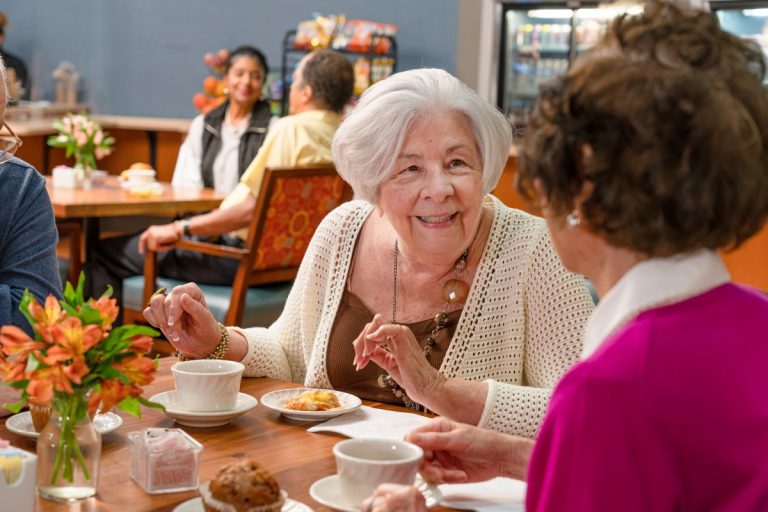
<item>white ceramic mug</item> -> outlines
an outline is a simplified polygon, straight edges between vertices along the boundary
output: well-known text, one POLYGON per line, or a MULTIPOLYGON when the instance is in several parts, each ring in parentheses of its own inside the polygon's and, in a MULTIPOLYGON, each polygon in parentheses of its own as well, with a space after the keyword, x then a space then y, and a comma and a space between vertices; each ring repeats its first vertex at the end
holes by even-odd
POLYGON ((414 444, 404 441, 380 439, 349 439, 335 444, 333 451, 336 461, 342 496, 350 505, 355 506, 371 495, 381 483, 413 484, 423 457, 423 450, 414 444))
POLYGON ((52 172, 52 183, 54 188, 63 189, 76 189, 78 184, 78 173, 76 169, 64 166, 56 166, 52 172))
POLYGON ((202 359, 179 362, 175 363, 171 368, 175 381, 179 405, 189 412, 214 412, 230 410, 234 408, 236 404, 244 367, 242 363, 233 361, 202 359))

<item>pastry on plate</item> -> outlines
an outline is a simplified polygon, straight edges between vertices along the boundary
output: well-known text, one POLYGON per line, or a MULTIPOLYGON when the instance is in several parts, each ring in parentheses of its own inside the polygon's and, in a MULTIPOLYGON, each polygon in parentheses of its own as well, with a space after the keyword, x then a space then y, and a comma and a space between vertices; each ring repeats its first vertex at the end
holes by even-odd
POLYGON ((341 405, 336 394, 330 391, 317 389, 318 390, 310 390, 288 399, 284 400, 283 404, 285 408, 293 410, 306 411, 325 411, 339 408, 341 405))
POLYGON ((199 489, 205 511, 210 512, 280 512, 286 498, 286 493, 280 489, 279 485, 272 475, 253 460, 244 460, 232 463, 222 468, 214 479, 201 485, 199 489))

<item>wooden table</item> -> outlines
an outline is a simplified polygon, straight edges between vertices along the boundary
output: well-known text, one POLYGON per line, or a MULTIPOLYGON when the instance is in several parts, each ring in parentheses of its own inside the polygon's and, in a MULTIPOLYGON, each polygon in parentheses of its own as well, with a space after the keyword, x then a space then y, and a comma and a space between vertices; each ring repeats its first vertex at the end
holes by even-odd
POLYGON ((102 184, 96 184, 89 190, 76 190, 53 188, 51 178, 47 177, 47 188, 56 217, 60 219, 85 218, 93 218, 142 215, 173 216, 188 212, 201 211, 208 211, 218 207, 224 196, 211 189, 193 190, 172 188, 168 183, 162 183, 163 189, 160 195, 137 195, 123 189, 117 177, 108 175, 102 184))
POLYGON ((175 189, 166 183, 161 183, 163 188, 160 194, 139 195, 124 189, 116 176, 107 176, 102 183, 94 184, 90 190, 52 188, 52 177, 46 177, 47 189, 59 227, 61 237, 68 236, 70 248, 70 280, 75 281, 80 272, 80 258, 81 232, 85 235, 86 262, 92 259, 91 253, 95 248, 95 241, 99 239, 99 219, 107 217, 138 216, 161 216, 174 217, 185 213, 209 211, 217 208, 225 196, 212 189, 193 190, 185 189, 175 189))
MULTIPOLYGON (((332 446, 343 438, 333 434, 310 433, 305 430, 313 424, 288 420, 277 413, 259 405, 225 426, 209 428, 182 427, 205 447, 201 455, 200 482, 210 480, 222 466, 241 457, 251 457, 273 473, 275 477, 291 498, 309 505, 318 512, 330 510, 316 503, 308 494, 311 483, 336 472, 332 446)), ((118 410, 125 422, 117 431, 104 435, 97 497, 75 504, 59 504, 38 498, 36 511, 40 512, 57 511, 79 512, 88 511, 171 511, 179 504, 198 495, 193 491, 169 494, 149 495, 130 479, 130 444, 127 433, 149 427, 181 427, 163 413, 152 409, 142 408, 142 419, 137 419, 118 410)), ((244 378, 240 391, 259 397, 271 391, 299 386, 295 384, 263 378, 257 379, 244 378)), ((175 389, 169 367, 176 361, 172 358, 160 359, 159 371, 154 382, 145 388, 144 396, 149 397, 159 392, 175 389)), ((14 446, 35 452, 35 440, 17 435, 7 431, 4 420, 0 425, 0 437, 9 439, 14 446)), ((396 410, 405 410, 395 406, 366 402, 366 404, 396 410)), ((435 507, 433 511, 446 511, 444 507, 435 507)))

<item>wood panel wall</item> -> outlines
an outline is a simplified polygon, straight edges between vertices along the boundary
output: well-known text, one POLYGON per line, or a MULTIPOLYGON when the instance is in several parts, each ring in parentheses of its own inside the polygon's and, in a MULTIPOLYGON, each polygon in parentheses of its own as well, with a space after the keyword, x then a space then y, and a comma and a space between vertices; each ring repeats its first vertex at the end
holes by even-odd
MULTIPOLYGON (((722 255, 726 265, 731 273, 734 282, 750 285, 762 290, 768 292, 768 223, 761 231, 736 250, 722 255)), ((498 185, 493 192, 498 198, 508 205, 536 215, 540 215, 536 208, 528 204, 521 198, 514 185, 517 169, 515 157, 510 157, 498 185)))

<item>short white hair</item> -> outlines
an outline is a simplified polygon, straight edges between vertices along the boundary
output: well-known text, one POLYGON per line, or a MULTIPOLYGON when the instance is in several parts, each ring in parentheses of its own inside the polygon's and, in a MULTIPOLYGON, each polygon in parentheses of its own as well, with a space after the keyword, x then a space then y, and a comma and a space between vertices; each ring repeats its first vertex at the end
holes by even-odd
POLYGON ((419 69, 397 73, 377 83, 363 93, 356 107, 344 120, 334 136, 332 150, 333 160, 338 172, 352 187, 357 198, 376 204, 380 184, 390 175, 409 128, 417 117, 442 113, 458 113, 465 116, 473 133, 482 160, 483 183, 486 194, 494 189, 505 166, 512 141, 512 130, 509 122, 498 109, 478 96, 474 91, 444 70, 436 69, 419 69))

